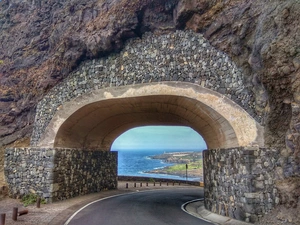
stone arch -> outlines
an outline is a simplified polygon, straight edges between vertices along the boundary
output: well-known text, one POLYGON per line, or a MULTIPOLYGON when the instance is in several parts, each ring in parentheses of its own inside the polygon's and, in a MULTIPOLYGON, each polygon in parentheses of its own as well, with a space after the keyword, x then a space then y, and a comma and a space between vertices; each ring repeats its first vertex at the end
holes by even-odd
POLYGON ((31 146, 37 146, 43 136, 53 117, 64 104, 89 93, 91 94, 100 89, 111 88, 129 88, 133 85, 142 84, 152 84, 164 82, 183 82, 198 85, 219 93, 230 99, 242 108, 260 124, 261 119, 260 115, 255 111, 255 101, 251 90, 244 83, 244 79, 243 75, 227 55, 213 48, 203 36, 189 31, 176 31, 176 32, 164 35, 147 34, 140 39, 133 39, 128 42, 120 53, 111 55, 107 57, 93 60, 86 60, 60 84, 54 87, 44 99, 38 104, 34 129, 31 139, 31 146))
POLYGON ((47 128, 38 145, 42 147, 96 148, 105 150, 109 150, 112 143, 120 134, 133 127, 145 125, 182 125, 189 126, 203 136, 209 148, 226 148, 242 146, 257 145, 263 146, 263 128, 243 109, 238 105, 223 95, 195 84, 180 82, 160 82, 162 83, 143 84, 114 88, 110 88, 95 90, 89 93, 76 98, 60 106, 47 128))

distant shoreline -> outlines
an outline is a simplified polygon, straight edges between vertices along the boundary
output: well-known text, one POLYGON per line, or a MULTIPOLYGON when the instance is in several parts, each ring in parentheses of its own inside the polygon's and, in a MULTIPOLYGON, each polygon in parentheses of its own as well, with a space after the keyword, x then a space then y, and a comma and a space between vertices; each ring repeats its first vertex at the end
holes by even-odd
MULTIPOLYGON (((169 167, 165 167, 165 168, 148 171, 143 172, 146 174, 160 174, 171 175, 178 176, 184 178, 186 177, 186 173, 181 171, 175 172, 167 172, 167 168, 169 167)), ((188 178, 199 178, 201 181, 203 177, 203 173, 201 169, 201 171, 194 171, 188 170, 188 178)))
POLYGON ((146 171, 143 173, 154 174, 158 174, 173 175, 178 176, 184 178, 188 177, 189 178, 199 178, 199 181, 203 179, 202 154, 202 152, 196 152, 193 151, 189 152, 169 152, 153 156, 150 156, 151 159, 158 159, 168 163, 174 163, 174 165, 172 166, 167 166, 163 168, 146 171), (186 171, 186 165, 188 165, 188 169, 186 171))

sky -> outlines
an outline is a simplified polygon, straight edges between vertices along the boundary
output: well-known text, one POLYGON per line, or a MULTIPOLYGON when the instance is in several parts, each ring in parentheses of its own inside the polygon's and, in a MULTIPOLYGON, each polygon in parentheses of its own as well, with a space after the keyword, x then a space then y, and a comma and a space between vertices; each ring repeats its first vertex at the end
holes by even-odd
POLYGON ((168 149, 177 150, 202 150, 206 149, 206 144, 202 137, 195 131, 189 127, 181 126, 145 126, 131 129, 125 132, 116 139, 113 144, 111 149, 115 151, 126 150, 170 150, 168 149))

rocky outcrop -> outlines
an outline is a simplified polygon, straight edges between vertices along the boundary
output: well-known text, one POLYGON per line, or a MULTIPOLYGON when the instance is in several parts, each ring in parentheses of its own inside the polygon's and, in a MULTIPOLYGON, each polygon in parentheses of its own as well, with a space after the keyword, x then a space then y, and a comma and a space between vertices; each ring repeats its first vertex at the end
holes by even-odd
POLYGON ((296 22, 299 16, 298 10, 300 6, 296 1, 287 1, 283 2, 277 1, 268 2, 260 1, 231 1, 225 4, 219 1, 203 13, 195 13, 187 23, 187 27, 199 32, 203 32, 205 37, 209 39, 213 45, 224 51, 230 55, 248 77, 249 86, 251 85, 256 94, 257 110, 262 111, 265 115, 265 124, 269 131, 266 136, 267 144, 284 146, 286 132, 289 128, 289 124, 292 113, 293 96, 295 84, 291 78, 295 78, 299 72, 299 47, 297 43, 299 40, 299 27, 296 22))
MULTIPOLYGON (((24 137, 31 135, 36 104, 51 88, 65 78, 82 60, 97 58, 122 49, 124 41, 131 38, 140 36, 147 31, 162 33, 177 29, 190 29, 203 34, 213 46, 227 53, 234 61, 246 76, 246 82, 255 94, 256 109, 263 117, 263 124, 266 128, 265 138, 267 145, 281 149, 281 163, 286 163, 286 169, 282 171, 277 171, 277 178, 283 182, 299 182, 296 178, 300 173, 300 80, 300 34, 300 2, 293 0, 282 1, 278 0, 247 0, 243 1, 233 0, 224 1, 220 0, 134 0, 130 1, 122 0, 70 0, 66 1, 62 0, 35 1, 25 0, 1 0, 0 8, 0 145, 6 145, 24 137)), ((282 196, 286 196, 284 188, 281 188, 282 196)), ((297 185, 292 185, 297 193, 297 185)))
POLYGON ((31 134, 36 102, 52 87, 64 78, 84 59, 99 57, 122 48, 124 41, 132 37, 139 36, 146 31, 165 31, 169 29, 174 29, 173 23, 172 12, 177 2, 173 1, 162 2, 156 1, 80 1, 76 0, 68 1, 59 1, 55 0, 45 1, 28 1, 4 0, 0 3, 0 24, 1 28, 0 45, 0 73, 1 81, 0 108, 0 121, 1 125, 0 132, 0 145, 5 145, 14 141, 23 136, 31 134))
POLYGON ((282 2, 278 1, 247 1, 237 4, 238 1, 231 1, 225 4, 218 0, 209 10, 202 11, 199 13, 195 13, 187 23, 186 27, 205 34, 203 35, 210 40, 213 45, 228 53, 243 71, 248 78, 249 85, 251 85, 255 94, 256 104, 256 110, 261 111, 265 116, 265 120, 264 124, 266 129, 265 138, 267 145, 281 148, 281 158, 278 163, 285 163, 285 169, 276 171, 281 184, 289 182, 288 189, 283 185, 278 186, 282 199, 283 204, 296 206, 299 198, 298 194, 288 194, 291 193, 299 193, 299 179, 296 177, 300 175, 299 165, 300 161, 299 140, 299 84, 300 66, 299 62, 300 56, 299 40, 300 40, 299 14, 300 1, 286 1, 282 2), (289 196, 287 201, 285 196, 289 196))

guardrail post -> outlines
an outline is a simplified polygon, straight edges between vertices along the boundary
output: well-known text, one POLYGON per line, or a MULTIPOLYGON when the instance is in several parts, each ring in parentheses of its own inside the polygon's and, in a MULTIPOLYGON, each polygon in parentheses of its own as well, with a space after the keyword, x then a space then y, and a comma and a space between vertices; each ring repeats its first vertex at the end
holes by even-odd
POLYGON ((28 210, 26 209, 18 212, 18 216, 20 216, 28 214, 28 210))
POLYGON ((4 213, 0 215, 0 225, 5 225, 5 222, 6 214, 4 213))
POLYGON ((16 207, 13 208, 12 220, 17 221, 18 208, 16 207))
POLYGON ((41 200, 40 196, 39 198, 38 196, 36 206, 38 208, 40 208, 41 200))

